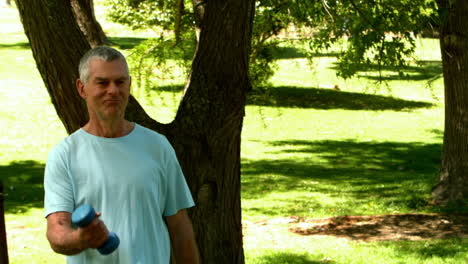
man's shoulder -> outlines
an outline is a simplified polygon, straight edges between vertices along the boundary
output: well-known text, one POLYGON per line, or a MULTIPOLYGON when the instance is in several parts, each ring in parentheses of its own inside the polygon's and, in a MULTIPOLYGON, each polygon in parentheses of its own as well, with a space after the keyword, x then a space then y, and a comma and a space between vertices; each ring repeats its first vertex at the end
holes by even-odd
POLYGON ((138 140, 146 145, 146 146, 154 151, 170 152, 174 150, 173 149, 172 145, 165 135, 164 135, 146 127, 137 124, 136 126, 137 132, 137 136, 138 140))
POLYGON ((61 152, 65 152, 71 149, 75 145, 80 144, 81 141, 83 141, 83 136, 81 130, 82 129, 79 129, 76 131, 64 138, 60 141, 52 148, 50 152, 53 153, 61 152))
POLYGON ((153 130, 138 124, 136 124, 136 130, 139 135, 139 136, 148 137, 154 140, 165 141, 167 141, 167 139, 164 135, 157 132, 153 130))

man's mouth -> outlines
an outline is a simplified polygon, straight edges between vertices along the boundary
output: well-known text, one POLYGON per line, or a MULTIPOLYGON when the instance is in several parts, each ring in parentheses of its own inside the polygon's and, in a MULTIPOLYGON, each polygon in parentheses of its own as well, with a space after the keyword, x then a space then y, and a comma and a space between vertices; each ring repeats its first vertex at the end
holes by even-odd
POLYGON ((104 103, 109 104, 119 104, 120 102, 120 100, 116 99, 107 99, 109 100, 104 100, 104 103))

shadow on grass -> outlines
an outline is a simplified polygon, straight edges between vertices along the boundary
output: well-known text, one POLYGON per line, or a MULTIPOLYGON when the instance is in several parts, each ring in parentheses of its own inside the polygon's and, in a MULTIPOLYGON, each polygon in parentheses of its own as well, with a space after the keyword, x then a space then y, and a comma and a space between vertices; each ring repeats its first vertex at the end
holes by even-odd
POLYGON ((272 54, 273 58, 276 59, 289 59, 304 58, 308 55, 302 50, 297 48, 291 47, 277 47, 273 49, 272 54))
MULTIPOLYGON (((383 72, 382 76, 374 75, 367 75, 363 74, 357 75, 361 78, 365 78, 370 80, 379 81, 392 81, 396 80, 411 81, 416 81, 429 80, 435 77, 442 75, 442 62, 437 60, 431 61, 427 60, 416 61, 417 66, 404 66, 400 67, 390 66, 380 66, 376 64, 366 64, 356 65, 356 69, 358 73, 362 73, 369 72, 378 73, 379 69, 383 72), (402 72, 402 74, 398 74, 398 70, 402 72)), ((339 64, 337 61, 331 69, 338 70, 339 68, 339 64)))
MULTIPOLYGON (((131 49, 138 45, 144 41, 148 39, 146 38, 130 37, 108 37, 109 40, 111 45, 115 45, 116 46, 120 49, 131 49)), ((30 45, 29 42, 17 42, 19 43, 4 44, 0 44, 0 50, 1 48, 10 49, 30 49, 30 45)))
MULTIPOLYGON (((273 53, 272 54, 274 59, 292 59, 305 58, 309 55, 303 50, 299 48, 291 47, 277 47, 273 49, 273 53)), ((312 53, 311 56, 319 58, 320 57, 338 57, 340 53, 336 52, 321 52, 317 53, 312 53)))
POLYGON ((431 131, 435 136, 435 138, 442 140, 444 136, 444 131, 439 129, 432 129, 431 131))
MULTIPOLYGON (((146 38, 130 37, 108 37, 109 40, 111 45, 115 45, 116 46, 120 49, 131 49, 138 45, 144 41, 148 39, 146 38)), ((17 42, 19 43, 4 44, 0 44, 0 48, 13 49, 30 49, 30 45, 29 42, 17 42)))
POLYGON ((0 179, 4 184, 4 191, 5 195, 4 199, 5 205, 5 209, 7 213, 14 213, 26 211, 32 207, 41 208, 43 207, 43 200, 44 196, 43 185, 43 177, 45 165, 32 160, 21 161, 13 162, 7 165, 0 165, 0 179))
POLYGON ((0 44, 0 49, 30 49, 30 45, 29 42, 16 42, 18 43, 4 44, 0 44))
MULTIPOLYGON (((242 160, 242 199, 261 199, 272 193, 285 193, 293 191, 304 191, 308 193, 320 193, 336 199, 345 198, 342 207, 350 210, 358 205, 365 205, 377 201, 393 208, 420 209, 428 206, 428 196, 434 183, 434 177, 440 165, 441 149, 441 144, 386 142, 381 143, 346 141, 312 141, 292 140, 266 142, 277 150, 270 152, 278 157, 286 156, 290 153, 300 153, 294 158, 289 158, 270 160, 242 160)), ((304 196, 292 201, 285 200, 281 201, 284 213, 294 215, 305 213, 308 208, 320 209, 328 206, 320 201, 304 196)), ((251 209, 265 215, 276 215, 272 208, 255 207, 251 209)))
MULTIPOLYGON (((370 110, 394 110, 399 111, 408 109, 432 107, 432 103, 417 101, 412 101, 396 98, 377 95, 373 95, 358 93, 344 92, 327 89, 291 87, 273 87, 263 92, 257 91, 253 91, 249 94, 247 104, 250 105, 278 107, 292 107, 301 108, 324 109, 370 110)), ((183 92, 184 84, 179 85, 172 85, 153 87, 149 90, 156 91, 178 93, 183 92)))
POLYGON ((287 86, 269 88, 264 92, 252 91, 248 96, 247 104, 261 106, 284 107, 309 108, 318 109, 336 109, 359 110, 401 110, 419 108, 424 108, 434 106, 431 103, 418 101, 411 101, 397 98, 378 95, 373 95, 357 93, 337 91, 329 89, 309 88, 304 88, 287 86))
POLYGON ((137 46, 148 39, 149 38, 130 37, 108 37, 108 38, 111 43, 111 44, 116 46, 120 49, 131 49, 137 46))
POLYGON ((167 92, 178 93, 182 92, 184 88, 184 84, 180 84, 182 85, 169 85, 153 87, 150 88, 151 91, 156 91, 167 92))
MULTIPOLYGON (((179 60, 179 61, 184 59, 191 60, 195 51, 196 43, 195 39, 192 41, 183 41, 177 44, 174 42, 161 43, 157 44, 153 43, 152 45, 157 45, 150 49, 153 50, 144 56, 149 57, 155 56, 155 52, 159 56, 166 60, 179 60)), ((130 37, 109 37, 109 41, 120 49, 126 50, 135 48, 143 42, 151 39, 155 40, 152 38, 130 37)), ((139 57, 142 55, 138 53, 134 53, 139 57)))
POLYGON ((267 255, 261 256, 255 259, 255 263, 260 264, 322 264, 327 263, 332 264, 336 262, 329 260, 315 260, 310 256, 306 254, 300 254, 289 252, 278 252, 276 253, 272 253, 271 255, 267 255))

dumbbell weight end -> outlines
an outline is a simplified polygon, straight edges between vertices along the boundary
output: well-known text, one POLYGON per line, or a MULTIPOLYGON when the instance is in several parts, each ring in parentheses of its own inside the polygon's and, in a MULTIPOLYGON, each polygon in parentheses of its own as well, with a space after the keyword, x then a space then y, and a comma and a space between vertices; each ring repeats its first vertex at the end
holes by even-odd
MULTIPOLYGON (((72 223, 79 227, 83 227, 88 225, 95 217, 96 213, 93 207, 87 204, 84 204, 75 210, 72 215, 72 223)), ((106 255, 110 254, 116 249, 117 249, 120 243, 120 239, 118 237, 114 232, 110 232, 107 240, 102 246, 97 249, 101 254, 106 255)))

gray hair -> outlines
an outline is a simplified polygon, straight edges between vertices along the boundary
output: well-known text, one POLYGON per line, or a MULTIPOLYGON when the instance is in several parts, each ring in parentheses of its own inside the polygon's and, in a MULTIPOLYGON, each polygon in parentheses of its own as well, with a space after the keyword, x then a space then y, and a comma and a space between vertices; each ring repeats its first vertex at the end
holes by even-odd
POLYGON ((79 76, 81 81, 86 84, 89 78, 89 62, 93 59, 98 58, 108 62, 116 60, 121 60, 125 65, 128 73, 129 71, 127 61, 122 53, 115 49, 107 46, 98 46, 86 52, 81 59, 79 63, 79 76))

